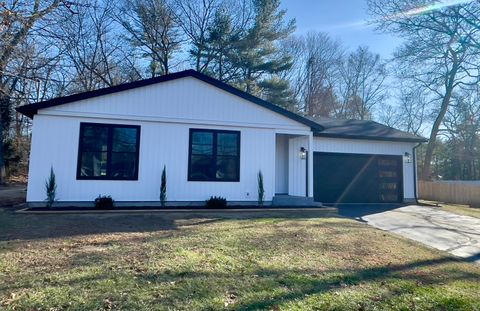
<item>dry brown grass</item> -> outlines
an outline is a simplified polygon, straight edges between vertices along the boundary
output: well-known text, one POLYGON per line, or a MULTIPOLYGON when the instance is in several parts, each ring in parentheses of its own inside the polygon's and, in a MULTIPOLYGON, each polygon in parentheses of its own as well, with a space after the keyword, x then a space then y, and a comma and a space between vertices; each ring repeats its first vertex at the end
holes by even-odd
POLYGON ((19 215, 5 209, 0 215, 0 309, 11 310, 222 310, 311 310, 315 309, 334 310, 470 310, 479 309, 480 266, 459 261, 446 254, 423 247, 418 244, 347 219, 330 217, 314 212, 215 214, 87 215, 19 215))

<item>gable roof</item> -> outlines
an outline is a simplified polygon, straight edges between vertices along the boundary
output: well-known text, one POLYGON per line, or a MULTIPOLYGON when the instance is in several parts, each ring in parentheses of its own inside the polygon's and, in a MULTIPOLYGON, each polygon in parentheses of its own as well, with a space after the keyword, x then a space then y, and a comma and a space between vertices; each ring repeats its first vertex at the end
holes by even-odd
POLYGON ((310 127, 316 136, 326 137, 359 139, 389 141, 410 142, 427 142, 425 138, 421 137, 386 126, 373 121, 357 120, 344 120, 325 118, 316 118, 304 117, 238 89, 225 83, 193 70, 186 70, 158 77, 131 82, 114 86, 52 99, 45 101, 17 107, 16 110, 26 116, 31 118, 42 109, 61 105, 92 98, 165 82, 187 77, 192 77, 207 83, 246 100, 310 127))
POLYGON ((146 86, 187 77, 192 77, 200 80, 253 103, 310 127, 313 130, 323 130, 322 126, 314 121, 287 110, 283 108, 252 95, 211 77, 193 70, 186 70, 170 74, 153 78, 141 80, 100 89, 56 98, 50 100, 22 106, 16 108, 17 111, 30 118, 37 114, 38 110, 82 100, 101 96, 146 86))
POLYGON ((314 135, 318 137, 346 138, 357 139, 406 142, 426 142, 427 139, 407 132, 401 131, 373 121, 367 120, 346 120, 326 118, 320 117, 322 118, 310 118, 311 120, 316 122, 324 128, 320 131, 314 131, 314 135))

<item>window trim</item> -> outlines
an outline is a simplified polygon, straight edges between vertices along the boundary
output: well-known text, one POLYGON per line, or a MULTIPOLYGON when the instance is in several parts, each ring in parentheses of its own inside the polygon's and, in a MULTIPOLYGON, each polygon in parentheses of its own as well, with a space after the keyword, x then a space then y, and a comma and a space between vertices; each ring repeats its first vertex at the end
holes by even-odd
POLYGON ((141 131, 141 126, 137 125, 123 124, 104 123, 84 122, 80 122, 78 145, 77 165, 76 178, 78 180, 102 180, 125 181, 133 181, 138 180, 139 170, 140 135, 141 131), (81 162, 83 150, 83 144, 82 135, 86 126, 99 126, 108 128, 107 155, 107 176, 81 176, 81 162), (125 177, 115 178, 108 175, 111 169, 111 164, 113 144, 113 128, 133 128, 137 129, 137 134, 136 138, 137 142, 136 146, 137 146, 135 154, 135 173, 133 177, 125 177))
POLYGON ((228 130, 208 129, 190 128, 189 131, 188 161, 187 180, 190 182, 240 182, 240 175, 241 153, 241 131, 228 130), (205 179, 195 178, 191 178, 192 169, 191 165, 192 151, 192 136, 194 132, 204 132, 213 133, 213 153, 212 157, 214 157, 213 161, 216 163, 217 157, 217 137, 219 133, 232 134, 236 134, 238 138, 237 141, 237 145, 238 155, 236 156, 237 160, 237 165, 236 178, 230 179, 221 179, 215 178, 205 179))

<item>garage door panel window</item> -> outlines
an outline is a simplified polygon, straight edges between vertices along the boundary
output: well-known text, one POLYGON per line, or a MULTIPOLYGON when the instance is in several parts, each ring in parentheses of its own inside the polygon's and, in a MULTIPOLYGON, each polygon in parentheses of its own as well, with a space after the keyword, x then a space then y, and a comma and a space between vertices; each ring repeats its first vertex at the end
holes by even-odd
POLYGON ((77 172, 77 179, 125 180, 138 180, 138 166, 139 150, 140 130, 139 126, 109 124, 81 123, 80 128, 79 150, 77 172))
POLYGON ((382 178, 396 178, 397 176, 397 172, 395 171, 379 171, 379 177, 382 178))
POLYGON ((380 189, 385 190, 392 190, 396 191, 398 188, 398 184, 396 183, 381 183, 380 185, 380 189))
POLYGON ((392 166, 396 167, 398 165, 398 161, 394 159, 378 159, 378 162, 379 166, 392 166))
POLYGON ((188 181, 239 181, 240 140, 240 132, 236 131, 206 130, 204 129, 190 129, 190 147, 189 164, 188 181))

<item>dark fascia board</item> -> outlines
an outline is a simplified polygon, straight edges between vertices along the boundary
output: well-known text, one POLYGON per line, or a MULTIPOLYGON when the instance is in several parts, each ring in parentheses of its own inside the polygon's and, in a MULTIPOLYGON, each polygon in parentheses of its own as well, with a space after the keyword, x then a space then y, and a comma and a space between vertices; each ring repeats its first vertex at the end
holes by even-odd
POLYGON ((345 139, 353 139, 366 140, 383 141, 400 142, 423 143, 428 142, 428 139, 421 137, 404 138, 398 137, 376 136, 357 135, 339 134, 335 134, 318 132, 314 132, 314 136, 317 137, 338 138, 345 139))
POLYGON ((313 130, 323 130, 323 127, 317 123, 285 109, 252 95, 211 77, 190 69, 162 76, 109 87, 92 91, 56 98, 50 100, 22 106, 15 108, 18 112, 30 118, 37 114, 38 110, 51 107, 91 98, 110 94, 155 84, 187 77, 193 77, 219 88, 225 91, 261 106, 310 127, 313 130))

